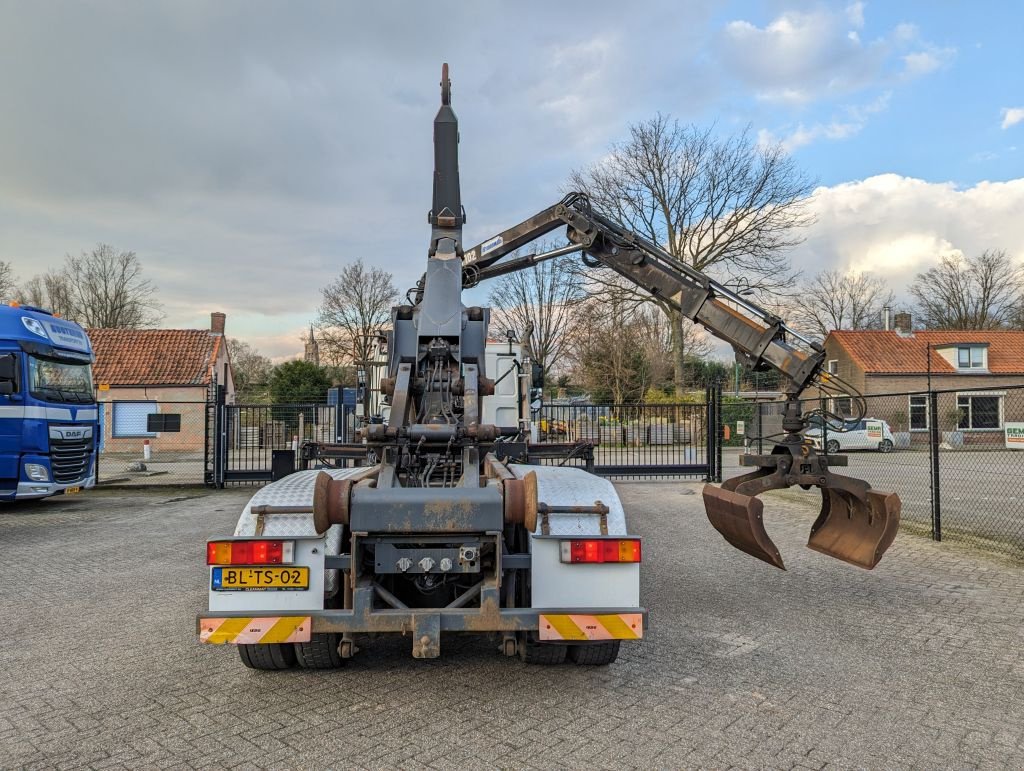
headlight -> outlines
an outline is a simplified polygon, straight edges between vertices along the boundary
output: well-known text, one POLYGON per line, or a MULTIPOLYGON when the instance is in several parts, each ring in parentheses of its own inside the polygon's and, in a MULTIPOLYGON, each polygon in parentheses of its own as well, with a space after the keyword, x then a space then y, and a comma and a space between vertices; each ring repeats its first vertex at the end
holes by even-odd
POLYGON ((47 482, 50 480, 49 471, 46 466, 40 464, 30 463, 25 463, 25 471, 26 475, 31 481, 40 482, 47 482))

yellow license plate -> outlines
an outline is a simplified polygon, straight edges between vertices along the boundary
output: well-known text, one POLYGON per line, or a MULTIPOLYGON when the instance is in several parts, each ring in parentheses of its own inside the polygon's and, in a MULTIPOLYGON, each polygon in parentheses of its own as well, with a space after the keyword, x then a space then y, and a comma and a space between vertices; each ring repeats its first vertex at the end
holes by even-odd
POLYGON ((64 490, 64 494, 76 494, 82 491, 80 486, 76 486, 74 487, 69 487, 64 490))
POLYGON ((309 568, 304 566, 298 567, 213 567, 211 574, 211 588, 215 591, 255 591, 282 590, 286 591, 307 590, 309 586, 309 568))

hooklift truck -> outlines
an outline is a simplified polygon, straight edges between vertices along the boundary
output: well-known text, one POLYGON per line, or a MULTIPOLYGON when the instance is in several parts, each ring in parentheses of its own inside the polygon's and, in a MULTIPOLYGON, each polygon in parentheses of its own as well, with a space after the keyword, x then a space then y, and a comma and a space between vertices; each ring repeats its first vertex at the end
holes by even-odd
POLYGON ((459 632, 497 635, 502 653, 534 663, 610 664, 616 659, 621 641, 642 639, 648 616, 638 597, 642 541, 631 533, 613 485, 578 468, 516 464, 503 449, 526 433, 524 426, 506 427, 481 422, 482 402, 495 392, 484 363, 490 309, 461 305, 461 289, 562 254, 579 253, 586 265, 607 267, 656 295, 734 347, 738 360, 756 370, 775 369, 787 382, 782 438, 769 455, 741 456, 751 472, 703 491, 709 522, 734 546, 781 569, 785 563, 763 527, 760 492, 797 485, 822 489, 822 507, 807 544, 812 549, 870 570, 894 540, 901 506, 897 495, 871 490, 867 482, 831 473, 845 458, 820 454, 803 435, 812 413, 802 414, 798 395, 809 385, 855 393, 822 371, 824 351, 775 316, 595 210, 585 192, 573 192, 551 207, 468 250, 462 247, 463 211, 457 159, 458 131, 447 68, 443 65, 440 109, 434 121, 435 165, 427 269, 406 304, 392 308, 387 370, 380 387, 392 406, 387 423, 367 424, 358 432, 364 466, 298 472, 262 488, 245 507, 232 536, 208 542, 209 609, 197 617, 201 641, 236 645, 246 666, 262 669, 339 667, 375 634, 410 634, 414 658, 439 657, 443 636, 459 632), (565 227, 568 245, 539 254, 501 259, 559 227, 565 227))

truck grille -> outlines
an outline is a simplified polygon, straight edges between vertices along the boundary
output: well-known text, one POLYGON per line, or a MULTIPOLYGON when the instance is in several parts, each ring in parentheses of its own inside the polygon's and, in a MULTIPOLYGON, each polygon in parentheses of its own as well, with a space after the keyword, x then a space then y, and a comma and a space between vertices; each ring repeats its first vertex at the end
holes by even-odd
POLYGON ((83 480, 88 475, 93 439, 85 439, 65 440, 51 439, 51 463, 54 482, 66 484, 83 480))

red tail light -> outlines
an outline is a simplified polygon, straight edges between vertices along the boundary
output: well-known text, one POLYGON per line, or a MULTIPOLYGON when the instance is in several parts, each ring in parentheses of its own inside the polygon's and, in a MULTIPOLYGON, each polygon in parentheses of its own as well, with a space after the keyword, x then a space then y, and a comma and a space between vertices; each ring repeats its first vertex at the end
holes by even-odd
POLYGON ((294 541, 268 540, 249 540, 245 541, 208 541, 207 565, 246 565, 291 564, 294 560, 294 541))
POLYGON ((636 563, 641 562, 641 543, 639 539, 580 539, 582 540, 561 541, 560 548, 560 560, 565 563, 636 563))

